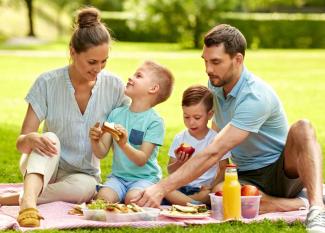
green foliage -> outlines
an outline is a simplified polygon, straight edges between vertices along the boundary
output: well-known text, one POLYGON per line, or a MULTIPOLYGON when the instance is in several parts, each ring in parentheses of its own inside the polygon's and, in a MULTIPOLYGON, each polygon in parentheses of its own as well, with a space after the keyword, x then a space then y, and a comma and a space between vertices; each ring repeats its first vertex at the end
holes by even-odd
POLYGON ((238 2, 234 0, 188 0, 184 1, 172 0, 153 0, 149 1, 129 0, 125 6, 126 10, 134 13, 134 17, 130 23, 135 31, 144 31, 142 32, 150 31, 152 32, 161 38, 168 38, 169 41, 178 41, 185 45, 185 47, 199 47, 200 45, 199 41, 206 30, 211 27, 211 23, 217 18, 219 12, 233 9, 238 2))
POLYGON ((325 48, 325 32, 323 29, 325 26, 325 21, 321 20, 288 20, 260 20, 248 19, 244 20, 238 19, 232 19, 228 18, 223 21, 236 27, 245 35, 249 48, 325 48))

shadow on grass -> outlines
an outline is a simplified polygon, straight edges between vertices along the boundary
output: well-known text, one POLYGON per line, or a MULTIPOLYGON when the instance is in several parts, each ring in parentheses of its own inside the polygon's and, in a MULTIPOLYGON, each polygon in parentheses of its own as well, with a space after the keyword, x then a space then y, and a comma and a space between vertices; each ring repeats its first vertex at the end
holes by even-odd
POLYGON ((1 124, 0 127, 0 183, 10 183, 21 182, 21 175, 18 166, 20 155, 16 149, 16 141, 20 128, 16 125, 5 124, 1 124))

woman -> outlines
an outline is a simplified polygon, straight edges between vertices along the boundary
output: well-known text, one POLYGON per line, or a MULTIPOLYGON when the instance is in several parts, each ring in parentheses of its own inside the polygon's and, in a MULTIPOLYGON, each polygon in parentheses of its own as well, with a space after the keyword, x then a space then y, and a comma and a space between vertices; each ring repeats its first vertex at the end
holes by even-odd
MULTIPOLYGON (((92 155, 91 146, 88 136, 89 128, 97 122, 104 122, 110 112, 115 108, 127 103, 128 99, 124 95, 124 86, 121 80, 103 70, 107 62, 111 38, 107 29, 100 21, 98 9, 93 8, 84 8, 78 14, 75 29, 70 42, 71 65, 42 74, 36 81, 26 96, 26 100, 29 104, 20 135, 17 140, 17 148, 23 155, 20 162, 20 168, 24 177, 24 191, 20 198, 20 212, 17 220, 20 226, 27 227, 39 226, 41 217, 36 208, 37 204, 55 201, 63 201, 79 203, 89 201, 94 195, 96 185, 100 178, 100 168, 98 159, 92 155), (38 129, 42 121, 44 121, 43 135, 38 133, 38 129)), ((1 204, 18 204, 18 195, 6 199, 2 198, 1 204)))

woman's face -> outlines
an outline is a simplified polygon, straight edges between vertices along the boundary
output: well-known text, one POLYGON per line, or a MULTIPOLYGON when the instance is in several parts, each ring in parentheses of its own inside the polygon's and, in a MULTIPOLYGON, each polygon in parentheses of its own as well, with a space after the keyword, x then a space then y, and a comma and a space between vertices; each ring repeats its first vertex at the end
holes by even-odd
POLYGON ((73 48, 70 49, 70 53, 72 60, 72 65, 74 69, 77 73, 80 78, 89 81, 95 81, 97 77, 97 74, 105 67, 108 56, 109 48, 107 43, 105 43, 100 45, 93 47, 90 48, 84 52, 77 53, 73 48))

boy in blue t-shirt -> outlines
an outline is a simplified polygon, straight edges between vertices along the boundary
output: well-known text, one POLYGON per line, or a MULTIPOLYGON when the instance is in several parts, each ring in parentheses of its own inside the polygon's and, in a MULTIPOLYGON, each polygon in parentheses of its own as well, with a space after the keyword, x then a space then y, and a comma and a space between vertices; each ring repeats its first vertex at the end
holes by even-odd
POLYGON ((173 84, 173 77, 170 71, 158 64, 151 61, 147 61, 138 68, 133 76, 129 78, 125 91, 125 94, 131 98, 132 102, 130 106, 125 106, 114 109, 107 118, 107 122, 114 122, 116 130, 122 133, 118 141, 112 139, 112 135, 103 131, 97 124, 91 128, 89 134, 94 155, 100 159, 104 158, 107 154, 113 142, 113 157, 112 172, 98 193, 96 199, 103 199, 110 202, 124 202, 127 204, 133 199, 138 196, 139 192, 157 182, 161 179, 161 171, 157 160, 158 148, 162 145, 164 136, 164 128, 163 119, 151 108, 166 100, 171 95, 173 84))

